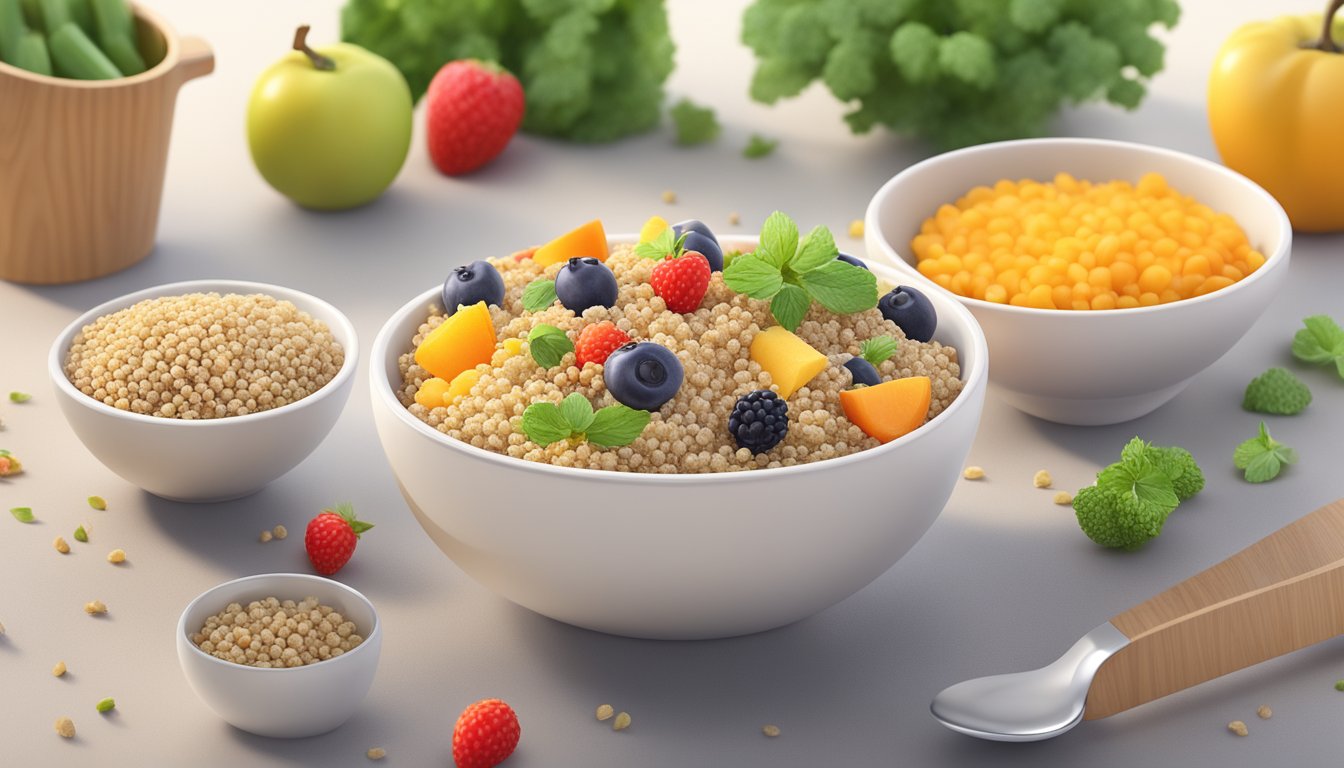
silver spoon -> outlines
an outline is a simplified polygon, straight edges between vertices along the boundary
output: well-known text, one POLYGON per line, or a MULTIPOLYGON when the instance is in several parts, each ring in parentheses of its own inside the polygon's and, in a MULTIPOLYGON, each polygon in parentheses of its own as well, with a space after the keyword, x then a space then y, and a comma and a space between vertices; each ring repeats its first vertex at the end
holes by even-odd
POLYGON ((1342 499, 1313 512, 1214 566, 1115 617, 1085 635, 1057 661, 1038 670, 973 679, 949 687, 933 698, 932 716, 954 731, 981 738, 1002 741, 1038 741, 1061 735, 1085 719, 1105 717, 1236 670, 1344 634, 1344 534, 1344 503, 1342 499))

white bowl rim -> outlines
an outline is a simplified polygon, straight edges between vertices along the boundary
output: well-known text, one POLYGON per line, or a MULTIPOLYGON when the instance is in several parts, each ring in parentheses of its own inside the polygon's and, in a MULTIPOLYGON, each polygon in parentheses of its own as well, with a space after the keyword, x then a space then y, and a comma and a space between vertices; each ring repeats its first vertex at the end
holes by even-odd
POLYGON ((310 574, 285 572, 252 575, 230 580, 211 587, 200 594, 189 603, 180 615, 177 628, 179 639, 185 639, 193 654, 206 661, 233 669, 243 670, 247 673, 266 673, 309 672, 332 663, 338 663, 361 652, 371 644, 370 640, 381 633, 381 622, 377 610, 365 595, 340 581, 310 574), (225 661, 203 651, 192 640, 186 625, 187 616, 201 603, 220 591, 230 587, 245 585, 250 582, 277 578, 289 581, 308 583, 316 582, 335 586, 350 597, 366 606, 373 618, 373 626, 357 647, 336 657, 300 667, 264 668, 225 661))
MULTIPOLYGON (((877 261, 897 270, 911 270, 928 285, 954 298, 961 304, 980 310, 994 310, 1023 315, 1045 317, 1097 317, 1169 311, 1202 303, 1244 288, 1261 279, 1286 259, 1291 248, 1292 228, 1287 214, 1275 198, 1249 178, 1221 164, 1173 149, 1135 142, 1081 137, 1045 137, 994 142, 953 150, 924 159, 904 169, 883 184, 871 199, 864 220, 872 230, 874 237, 893 253, 902 254, 906 249, 897 249, 878 224, 880 219, 877 213, 896 186, 906 182, 908 177, 953 155, 962 156, 1009 151, 1023 146, 1064 145, 1099 148, 1108 151, 1135 151, 1160 155, 1197 166, 1221 175, 1231 182, 1247 187, 1274 213, 1278 223, 1277 246, 1258 269, 1231 285, 1203 295, 1157 305, 1084 311, 1034 308, 991 302, 955 293, 918 272, 917 267, 901 257, 891 264, 884 253, 877 261)), ((990 186, 992 181, 978 186, 990 186)), ((1187 191, 1180 193, 1192 197, 1187 191)))
POLYGON ((215 428, 254 421, 277 418, 328 397, 354 375, 358 362, 358 338, 353 325, 346 315, 329 302, 305 292, 279 285, 232 279, 200 279, 153 286, 108 300, 83 313, 64 328, 55 339, 48 353, 48 373, 54 384, 65 394, 87 407, 113 417, 143 423, 199 429, 215 428), (208 419, 180 419, 146 415, 114 408, 76 389, 64 373, 64 352, 82 328, 100 317, 130 306, 144 300, 190 293, 211 291, 223 293, 260 293, 284 300, 292 300, 281 294, 299 297, 326 310, 337 320, 341 331, 349 340, 348 344, 342 343, 344 358, 342 366, 334 377, 318 390, 298 400, 275 408, 243 415, 208 419))
MULTIPOLYGON (((512 468, 544 475, 660 485, 749 482, 790 474, 803 474, 824 470, 829 466, 875 459, 902 446, 916 441, 938 427, 970 401, 969 392, 987 384, 988 346, 978 322, 966 307, 954 301, 949 302, 958 321, 968 329, 973 352, 970 366, 966 367, 962 350, 957 350, 963 388, 948 408, 918 428, 886 444, 838 457, 788 466, 729 472, 663 474, 659 473, 617 471, 561 466, 516 458, 484 449, 448 436, 415 417, 396 397, 384 374, 386 359, 392 347, 391 335, 394 323, 416 309, 422 309, 436 302, 441 288, 435 287, 424 292, 397 309, 379 331, 372 345, 369 369, 371 373, 371 400, 391 409, 396 418, 424 437, 480 459, 512 468)), ((738 242, 754 242, 757 237, 740 235, 718 235, 719 241, 738 242)), ((608 242, 626 242, 637 239, 637 234, 614 234, 608 236, 608 242)))

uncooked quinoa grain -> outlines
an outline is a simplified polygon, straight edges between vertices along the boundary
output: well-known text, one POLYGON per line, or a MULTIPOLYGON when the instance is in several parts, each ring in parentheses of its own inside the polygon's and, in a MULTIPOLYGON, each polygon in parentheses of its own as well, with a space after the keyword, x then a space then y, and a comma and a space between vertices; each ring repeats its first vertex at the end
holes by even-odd
POLYGON ((432 376, 415 362, 413 351, 445 317, 434 307, 398 361, 403 380, 397 396, 413 415, 449 436, 484 449, 522 459, 580 468, 658 473, 710 473, 796 465, 852 454, 881 444, 844 417, 838 394, 852 383, 845 364, 868 338, 886 334, 900 340, 897 353, 877 367, 884 379, 928 375, 933 386, 928 418, 939 415, 962 389, 956 350, 937 343, 911 341, 876 309, 840 316, 813 305, 795 333, 833 363, 789 397, 789 432, 776 447, 757 456, 737 446, 726 425, 736 400, 752 390, 773 388, 772 376, 749 358, 750 343, 762 329, 774 325, 769 304, 735 292, 724 284, 720 273, 713 274, 700 308, 686 315, 669 311, 648 283, 656 262, 635 256, 630 245, 617 246, 606 261, 617 277, 620 290, 614 307, 589 307, 580 317, 558 303, 536 313, 524 311, 522 297, 526 285, 536 278, 554 278, 564 264, 542 267, 531 259, 492 261, 505 281, 506 293, 501 306, 490 308, 499 340, 524 340, 535 326, 549 323, 575 338, 585 325, 609 320, 635 340, 656 342, 674 352, 684 367, 684 382, 674 397, 653 414, 643 433, 630 445, 609 450, 562 440, 543 449, 529 440, 520 428, 523 411, 536 401, 558 403, 570 393, 581 393, 597 409, 617 403, 605 388, 601 365, 576 366, 574 352, 566 354, 558 366, 542 373, 530 355, 497 350, 491 364, 476 367, 479 377, 468 393, 451 404, 430 409, 414 401, 418 389, 432 376))
POLYGON ((1053 481, 1050 473, 1046 470, 1042 469, 1037 471, 1033 477, 1033 484, 1035 488, 1044 489, 1051 487, 1053 481))
POLYGON ((366 756, 369 760, 382 760, 387 754, 385 749, 380 747, 375 747, 368 750, 367 749, 366 756))
POLYGON ((57 536, 53 543, 54 548, 61 554, 67 554, 71 551, 69 545, 63 537, 57 536))
POLYGON ((1262 719, 1269 719, 1272 717, 1273 713, 1272 709, 1267 705, 1261 705, 1257 710, 1257 715, 1262 719))
POLYGON ((782 733, 778 726, 772 724, 763 725, 762 731, 765 736, 773 738, 777 737, 782 733))
POLYGON ((598 705, 595 715, 597 720, 601 721, 605 721, 614 716, 614 708, 609 704, 598 705))
POLYGON ((612 726, 613 730, 619 731, 627 729, 631 724, 631 716, 626 712, 622 711, 615 716, 612 726))
POLYGON ((1072 503, 1073 499, 1073 495, 1066 491, 1057 491, 1053 497, 1053 502, 1058 505, 1068 505, 1072 503))
POLYGON ((65 675, 68 670, 64 661, 58 661, 54 666, 52 670, 52 675, 59 678, 65 675))
POLYGON ((677 195, 675 191, 669 189, 663 191, 661 197, 662 201, 667 204, 675 204, 677 201, 677 195))
POLYGON ((259 541, 262 543, 266 543, 272 540, 273 536, 272 532, 268 530, 263 530, 259 535, 259 541))
POLYGON ((65 375, 79 391, 117 409, 166 418, 209 419, 243 415, 280 407, 312 394, 333 379, 344 363, 344 351, 327 326, 290 302, 261 294, 194 293, 146 300, 85 325, 73 342, 65 363, 65 375))
POLYGON ((985 471, 981 467, 972 465, 965 468, 963 472, 963 477, 968 480, 977 480, 985 478, 985 471))
POLYGON ((55 729, 57 734, 61 737, 67 739, 71 739, 75 737, 76 733, 74 724, 71 718, 67 717, 60 717, 55 722, 55 729))
POLYGON ((94 600, 85 604, 84 609, 85 612, 90 615, 100 615, 105 614, 109 611, 107 607, 101 600, 94 600))
POLYGON ((741 223, 741 218, 740 213, 736 212, 730 212, 727 218, 728 222, 732 226, 737 226, 741 223))
POLYGON ((113 549, 107 556, 107 562, 114 564, 120 564, 126 561, 126 553, 121 549, 113 549))
POLYGON ((1238 720, 1234 720, 1228 724, 1227 729, 1234 734, 1241 737, 1247 736, 1249 731, 1246 724, 1242 721, 1238 720))
POLYGON ((276 525, 273 530, 273 535, 275 539, 282 540, 286 538, 288 533, 287 528, 283 525, 276 525))
POLYGON ((265 668, 298 667, 316 663, 343 655, 364 642, 355 625, 330 606, 319 604, 316 597, 306 597, 298 602, 268 597, 248 604, 231 603, 221 612, 208 618, 203 626, 190 637, 191 641, 204 652, 223 660, 243 665, 265 668))

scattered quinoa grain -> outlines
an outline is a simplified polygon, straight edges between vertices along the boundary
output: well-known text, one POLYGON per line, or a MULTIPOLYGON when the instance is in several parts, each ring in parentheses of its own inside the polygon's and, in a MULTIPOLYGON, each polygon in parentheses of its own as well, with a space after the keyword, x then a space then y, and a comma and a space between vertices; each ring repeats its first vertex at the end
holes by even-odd
POLYGON ((283 525, 276 525, 273 530, 273 535, 275 539, 282 540, 286 538, 288 533, 287 528, 283 525))
POLYGON ((52 675, 59 678, 65 675, 68 670, 64 661, 58 661, 54 666, 52 670, 52 675))
POLYGON ((126 561, 126 553, 121 549, 113 549, 107 556, 107 562, 114 564, 120 564, 126 561))
POLYGON ((626 712, 622 711, 615 716, 612 727, 616 731, 626 730, 631 724, 631 716, 626 712))
POLYGON ((61 554, 68 554, 70 551, 70 546, 63 537, 57 536, 53 543, 54 548, 61 554))
POLYGON ((1050 474, 1047 470, 1042 469, 1037 471, 1033 477, 1033 484, 1035 488, 1042 489, 1048 489, 1052 484, 1052 478, 1050 474))
POLYGON ((771 724, 767 724, 762 727, 762 731, 765 736, 772 738, 777 737, 782 733, 778 726, 771 724))
POLYGON ((963 477, 968 480, 977 480, 985 478, 985 471, 979 466, 972 465, 965 468, 963 472, 963 477))
POLYGON ((75 737, 76 733, 74 724, 71 718, 67 717, 60 717, 55 722, 55 729, 57 734, 61 737, 67 739, 71 739, 75 737))
POLYGON ((273 536, 272 532, 268 530, 262 530, 259 535, 259 541, 262 543, 266 543, 272 540, 273 536))
POLYGON ((190 636, 190 641, 204 652, 225 661, 253 667, 300 667, 344 655, 364 642, 355 625, 330 606, 319 604, 317 598, 309 596, 298 602, 269 597, 244 604, 231 603, 221 612, 207 618, 201 628, 190 636))
POLYGON ((103 497, 97 495, 88 497, 87 502, 92 509, 99 511, 105 511, 107 508, 107 503, 103 497))
POLYGON ((0 636, 3 636, 5 633, 5 629, 4 625, 0 622, 0 636))
POLYGON ((1070 505, 1073 500, 1073 495, 1066 491, 1057 491, 1053 497, 1053 502, 1058 505, 1070 505))
POLYGON ((602 704, 596 708, 596 719, 600 721, 605 721, 613 717, 614 713, 614 708, 609 704, 602 704))
POLYGON ((728 223, 732 226, 737 226, 741 223, 741 218, 740 213, 735 211, 729 213, 727 219, 728 223))
POLYGON ((370 760, 382 760, 387 754, 385 749, 380 747, 374 747, 367 750, 366 757, 370 760))
POLYGON ((113 698, 107 697, 97 702, 96 709, 99 713, 106 713, 115 709, 115 702, 113 698))
POLYGON ((101 600, 95 600, 86 603, 84 606, 84 611, 90 615, 98 615, 105 614, 109 611, 107 607, 101 600))
POLYGON ((677 195, 675 191, 669 189, 663 191, 661 197, 662 201, 667 204, 675 204, 677 201, 677 195))
POLYGON ((865 232, 865 226, 862 219, 853 219, 848 226, 848 233, 851 238, 855 239, 859 239, 863 237, 865 232))
POLYGON ((1249 732, 1246 724, 1243 721, 1235 720, 1228 723, 1227 728, 1229 731, 1240 737, 1244 737, 1248 735, 1249 732))
POLYGON ((1267 705, 1261 705, 1257 710, 1257 715, 1262 719, 1269 719, 1272 717, 1273 713, 1272 709, 1267 705))

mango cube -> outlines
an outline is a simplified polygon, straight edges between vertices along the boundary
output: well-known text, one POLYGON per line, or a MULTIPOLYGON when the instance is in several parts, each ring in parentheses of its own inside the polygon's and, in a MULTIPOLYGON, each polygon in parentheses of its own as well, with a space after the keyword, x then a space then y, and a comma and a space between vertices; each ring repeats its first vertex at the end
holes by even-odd
POLYGON ((846 417, 868 435, 886 444, 924 424, 931 400, 931 380, 923 375, 892 380, 877 385, 844 390, 839 393, 841 405, 846 417))
POLYGON ((484 301, 468 307, 461 308, 431 332, 417 348, 414 356, 416 363, 438 378, 450 382, 462 372, 490 362, 496 346, 496 336, 490 313, 484 301))
POLYGON ((593 257, 604 262, 608 256, 607 238, 601 220, 592 220, 568 232, 537 248, 532 257, 536 263, 542 266, 549 266, 576 257, 593 257))
POLYGON ((779 388, 779 397, 786 399, 827 367, 829 363, 827 358, 793 333, 779 326, 773 326, 758 333, 752 341, 749 352, 750 358, 771 374, 773 381, 779 388))
POLYGON ((450 388, 450 382, 440 378, 436 377, 424 382, 416 392, 415 401, 419 404, 430 409, 444 405, 443 395, 450 388))
POLYGON ((450 382, 446 391, 441 397, 443 405, 451 405, 459 398, 468 394, 473 386, 480 380, 481 373, 474 368, 463 371, 450 382))
POLYGON ((666 219, 658 215, 654 215, 647 220, 641 228, 639 235, 639 243, 651 242, 670 226, 666 219))

